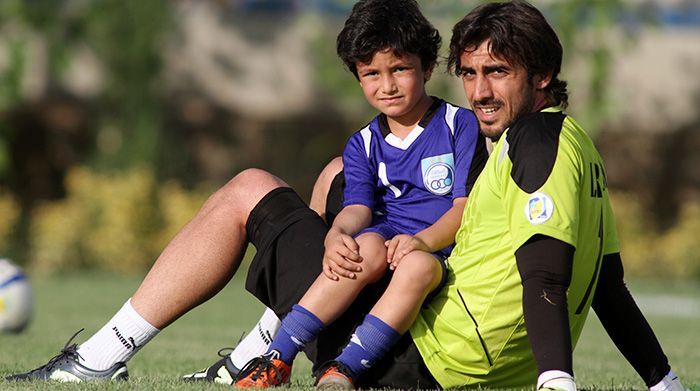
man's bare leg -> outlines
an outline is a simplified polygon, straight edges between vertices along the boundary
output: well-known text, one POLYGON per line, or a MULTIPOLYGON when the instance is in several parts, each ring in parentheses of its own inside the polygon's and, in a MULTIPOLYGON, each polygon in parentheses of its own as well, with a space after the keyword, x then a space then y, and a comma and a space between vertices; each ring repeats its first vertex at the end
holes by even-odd
POLYGON ((240 173, 210 197, 191 221, 177 234, 160 255, 133 296, 107 324, 78 348, 82 364, 93 369, 106 369, 120 361, 125 362, 161 330, 191 309, 206 301, 220 291, 230 280, 235 273, 244 255, 248 241, 245 224, 251 211, 266 194, 277 188, 287 186, 281 179, 261 170, 249 169, 240 173))
POLYGON ((67 344, 58 356, 51 359, 47 364, 28 372, 7 376, 7 380, 50 380, 69 381, 124 380, 129 378, 125 363, 163 328, 167 326, 189 310, 209 299, 223 288, 235 273, 243 257, 248 241, 246 226, 249 215, 256 205, 270 192, 287 184, 272 175, 261 170, 249 169, 240 173, 210 197, 193 219, 181 230, 160 255, 134 295, 100 330, 79 346, 67 344))
POLYGON ((318 213, 320 217, 326 221, 326 213, 327 199, 331 185, 336 176, 343 168, 342 157, 335 157, 324 168, 314 185, 309 205, 310 208, 318 213))

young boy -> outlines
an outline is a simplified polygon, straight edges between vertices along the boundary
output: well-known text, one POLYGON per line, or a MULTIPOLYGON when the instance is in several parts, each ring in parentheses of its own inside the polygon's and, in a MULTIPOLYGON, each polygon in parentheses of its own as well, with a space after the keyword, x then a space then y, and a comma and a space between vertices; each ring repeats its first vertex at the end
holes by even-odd
POLYGON ((388 268, 394 271, 387 289, 355 331, 350 342, 337 359, 325 367, 317 385, 353 387, 353 382, 387 352, 412 323, 423 301, 442 284, 446 275, 445 260, 451 249, 471 184, 485 162, 486 151, 473 113, 427 95, 425 86, 434 68, 440 43, 439 33, 423 16, 414 0, 364 0, 356 4, 337 39, 338 54, 358 80, 367 101, 382 114, 350 138, 343 155, 344 173, 346 183, 344 205, 326 236, 322 273, 299 302, 283 320, 281 329, 265 355, 252 360, 241 372, 235 386, 242 388, 264 388, 288 383, 292 363, 297 353, 348 308, 365 286, 381 279, 388 268))

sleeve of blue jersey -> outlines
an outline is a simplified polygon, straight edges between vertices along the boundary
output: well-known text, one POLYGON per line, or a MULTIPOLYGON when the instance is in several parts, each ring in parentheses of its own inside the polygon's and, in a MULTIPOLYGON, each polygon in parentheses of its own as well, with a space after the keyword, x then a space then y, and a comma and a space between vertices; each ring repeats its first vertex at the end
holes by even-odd
POLYGON ((374 198, 376 179, 375 181, 376 174, 370 165, 370 161, 365 151, 363 140, 359 133, 355 133, 349 140, 345 147, 343 155, 344 172, 345 180, 344 201, 343 206, 354 205, 364 205, 374 211, 375 202, 374 198))
POLYGON ((472 111, 465 109, 459 109, 454 118, 454 143, 455 165, 455 184, 453 190, 453 198, 464 197, 468 196, 467 191, 467 183, 471 165, 479 135, 479 130, 476 118, 472 111))

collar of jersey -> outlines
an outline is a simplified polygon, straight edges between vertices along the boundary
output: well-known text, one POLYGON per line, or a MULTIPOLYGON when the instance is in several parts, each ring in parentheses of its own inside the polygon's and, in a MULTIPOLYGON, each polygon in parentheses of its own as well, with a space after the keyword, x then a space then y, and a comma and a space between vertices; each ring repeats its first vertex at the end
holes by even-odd
POLYGON ((402 139, 391 133, 387 118, 385 114, 380 114, 378 123, 379 129, 385 141, 390 145, 399 149, 406 150, 419 137, 430 122, 443 102, 440 98, 432 97, 433 101, 431 105, 416 126, 411 131, 406 138, 402 139))
MULTIPOLYGON (((563 112, 563 110, 558 106, 550 106, 539 111, 542 112, 563 112)), ((506 137, 510 127, 508 127, 499 138, 498 140, 494 141, 492 141, 494 145, 497 145, 500 141, 506 137)))

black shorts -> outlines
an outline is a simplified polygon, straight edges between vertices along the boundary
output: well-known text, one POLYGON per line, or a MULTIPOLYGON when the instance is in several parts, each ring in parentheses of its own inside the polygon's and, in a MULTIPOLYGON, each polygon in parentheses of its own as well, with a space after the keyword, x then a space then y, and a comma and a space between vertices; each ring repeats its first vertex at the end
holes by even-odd
POLYGON ((291 188, 277 188, 266 195, 254 208, 251 212, 246 225, 248 238, 257 250, 249 269, 246 281, 246 289, 281 318, 298 302, 322 271, 323 245, 328 228, 318 214, 309 208, 291 188))
MULTIPOLYGON (((286 315, 294 304, 298 303, 311 285, 322 271, 323 243, 329 226, 290 188, 278 188, 267 194, 251 212, 246 227, 249 240, 258 249, 249 268, 245 288, 281 318, 286 315)), ((322 331, 314 342, 307 344, 304 352, 316 367, 336 357, 349 340, 352 333, 383 293, 391 277, 391 273, 386 273, 385 277, 376 283, 366 287, 344 314, 322 331)), ((370 371, 359 384, 389 386, 401 388, 437 388, 437 382, 430 376, 408 332, 391 353, 370 371)))

